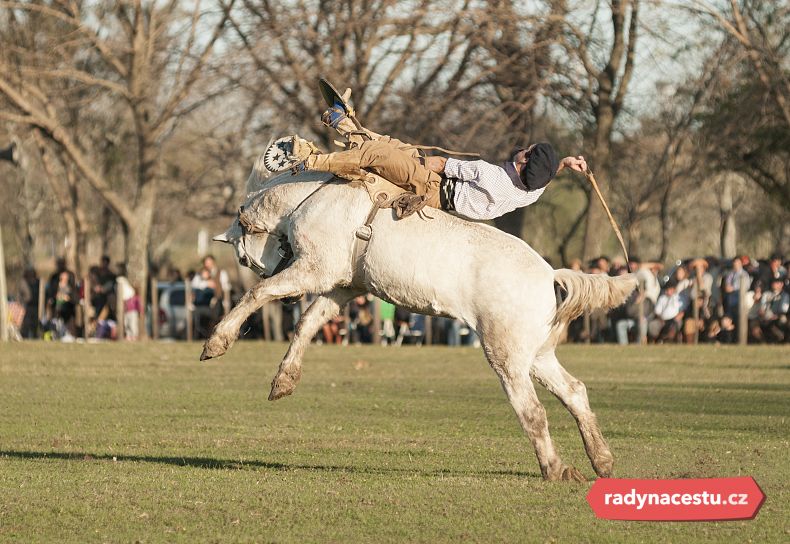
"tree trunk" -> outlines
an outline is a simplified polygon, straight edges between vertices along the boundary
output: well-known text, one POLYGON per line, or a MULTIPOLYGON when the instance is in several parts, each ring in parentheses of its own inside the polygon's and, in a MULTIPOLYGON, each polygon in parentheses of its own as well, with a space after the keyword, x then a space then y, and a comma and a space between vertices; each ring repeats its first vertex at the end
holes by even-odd
MULTIPOLYGON (((614 119, 614 113, 612 107, 608 103, 610 97, 600 98, 601 104, 599 108, 595 137, 594 148, 590 167, 596 174, 596 180, 603 195, 607 194, 609 185, 608 180, 608 166, 611 144, 610 140, 614 119)), ((588 208, 584 239, 582 250, 583 256, 583 261, 587 262, 601 255, 604 243, 608 237, 609 229, 607 216, 600 202, 591 202, 588 208)))
POLYGON ((87 239, 87 219, 84 211, 80 205, 76 174, 72 168, 65 168, 68 187, 69 204, 73 212, 75 227, 73 246, 73 269, 78 278, 82 278, 87 271, 86 263, 87 239))
POLYGON ((582 224, 587 215, 590 204, 590 199, 587 197, 585 208, 579 213, 566 234, 561 241, 558 248, 558 252, 560 256, 562 266, 570 266, 571 258, 568 254, 568 247, 572 239, 575 237, 576 233, 582 224))
POLYGON ((145 310, 147 303, 149 267, 149 254, 150 238, 154 216, 154 208, 156 196, 156 190, 155 183, 149 182, 142 187, 134 213, 136 222, 128 226, 128 233, 126 240, 127 277, 139 296, 142 310, 140 314, 139 338, 144 340, 148 337, 146 325, 146 314, 145 310))
POLYGON ((106 206, 103 206, 99 222, 100 249, 100 253, 102 256, 109 255, 110 251, 111 231, 110 227, 112 214, 112 210, 106 206))
POLYGON ((661 237, 661 242, 659 258, 659 262, 664 262, 667 258, 669 251, 670 239, 672 227, 672 219, 670 214, 671 194, 673 183, 671 178, 667 183, 660 205, 661 237))
POLYGON ((775 245, 774 252, 786 256, 790 253, 790 222, 786 221, 777 226, 776 231, 775 245))
POLYGON ((640 255, 640 247, 639 242, 641 234, 642 226, 641 220, 633 220, 627 227, 627 240, 629 255, 640 255))
POLYGON ((65 222, 68 242, 67 250, 65 255, 67 267, 75 273, 78 278, 82 277, 87 234, 85 215, 79 204, 79 197, 75 172, 61 164, 62 168, 57 168, 56 160, 51 149, 46 145, 43 134, 37 129, 34 134, 39 150, 47 179, 58 204, 59 210, 65 222), (65 187, 60 179, 65 177, 67 183, 65 187), (59 170, 64 171, 62 176, 59 170))
POLYGON ((727 174, 723 176, 721 183, 720 202, 720 218, 721 222, 720 239, 720 253, 722 258, 727 259, 731 259, 736 256, 737 246, 737 232, 735 220, 735 209, 733 201, 732 180, 731 175, 727 174))
MULTIPOLYGON (((146 222, 146 218, 141 217, 139 222, 129 228, 126 265, 127 277, 139 296, 142 308, 145 308, 147 296, 148 260, 148 238, 150 234, 151 224, 150 219, 146 222)), ((147 338, 145 311, 140 313, 139 339, 147 338)))
MULTIPOLYGON (((639 0, 611 0, 612 24, 612 44, 606 66, 594 75, 588 68, 588 74, 594 77, 597 82, 597 89, 592 107, 595 118, 595 125, 591 169, 598 174, 596 178, 602 193, 606 196, 609 185, 609 163, 611 152, 611 137, 615 121, 622 109, 624 99, 633 73, 635 44, 637 39, 639 0), (630 8, 630 20, 626 30, 626 17, 630 8)), ((592 204, 589 208, 584 239, 583 256, 586 261, 601 255, 605 241, 608 237, 607 223, 608 219, 601 204, 592 204)))

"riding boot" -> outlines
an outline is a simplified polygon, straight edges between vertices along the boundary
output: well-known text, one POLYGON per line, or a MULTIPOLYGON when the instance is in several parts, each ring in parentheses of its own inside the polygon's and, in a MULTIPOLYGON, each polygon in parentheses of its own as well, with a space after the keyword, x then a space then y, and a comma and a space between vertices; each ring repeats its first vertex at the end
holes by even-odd
POLYGON ((419 155, 419 150, 412 145, 389 136, 376 133, 357 124, 350 117, 344 117, 333 127, 349 144, 344 146, 350 149, 355 147, 359 147, 366 141, 379 141, 387 143, 416 159, 419 155))
POLYGON ((323 154, 313 155, 307 158, 304 164, 306 170, 314 170, 330 172, 338 176, 354 181, 361 181, 365 179, 367 173, 360 167, 361 154, 358 146, 345 151, 323 154))

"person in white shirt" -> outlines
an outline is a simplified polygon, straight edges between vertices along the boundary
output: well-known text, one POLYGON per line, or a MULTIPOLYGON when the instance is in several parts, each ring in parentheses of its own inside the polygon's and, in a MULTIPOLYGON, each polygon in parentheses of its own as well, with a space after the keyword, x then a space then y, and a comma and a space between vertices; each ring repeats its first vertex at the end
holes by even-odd
POLYGON ((674 341, 677 337, 684 314, 684 303, 677 289, 677 283, 672 279, 665 287, 664 291, 658 298, 654 310, 654 317, 650 322, 648 326, 648 333, 651 339, 657 342, 668 341, 674 341))
POLYGON ((282 138, 271 144, 264 155, 264 166, 272 172, 291 170, 295 173, 304 170, 326 171, 350 180, 363 180, 369 171, 419 196, 425 205, 447 211, 471 220, 490 220, 521 207, 529 206, 538 200, 551 180, 565 167, 581 173, 587 171, 587 164, 583 156, 570 156, 559 160, 552 146, 545 142, 516 147, 502 164, 494 164, 481 160, 465 161, 437 156, 421 156, 418 147, 384 135, 380 135, 361 127, 347 116, 347 104, 338 102, 321 116, 324 123, 338 131, 347 141, 347 150, 333 153, 323 153, 313 144, 297 136, 282 138))

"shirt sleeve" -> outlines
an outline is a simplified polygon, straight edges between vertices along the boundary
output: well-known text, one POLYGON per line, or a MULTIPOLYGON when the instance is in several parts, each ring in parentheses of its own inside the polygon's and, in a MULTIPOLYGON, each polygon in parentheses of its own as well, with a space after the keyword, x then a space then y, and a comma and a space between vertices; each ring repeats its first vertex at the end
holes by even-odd
POLYGON ((479 163, 484 161, 463 161, 452 158, 448 158, 445 165, 444 172, 447 177, 454 178, 464 181, 472 181, 480 178, 479 163))

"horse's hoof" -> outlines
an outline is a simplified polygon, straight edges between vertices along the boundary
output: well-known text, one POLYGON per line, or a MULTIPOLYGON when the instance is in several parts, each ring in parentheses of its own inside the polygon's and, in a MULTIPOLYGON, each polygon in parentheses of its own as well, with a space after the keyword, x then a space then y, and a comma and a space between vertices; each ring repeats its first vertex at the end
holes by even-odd
POLYGON ((274 401, 286 396, 291 395, 295 389, 295 384, 290 379, 282 380, 275 379, 272 384, 272 388, 268 397, 268 401, 274 401))
POLYGON ((602 478, 608 478, 612 477, 613 473, 613 467, 614 463, 612 458, 608 456, 608 458, 596 460, 593 468, 594 468, 597 475, 602 478))
POLYGON ((229 346, 229 342, 224 341, 218 335, 214 335, 206 341, 203 348, 200 359, 202 361, 223 355, 227 350, 229 346))
POLYGON ((587 480, 579 470, 572 466, 567 466, 562 469, 560 480, 565 481, 569 481, 584 482, 587 480))
POLYGON ((273 401, 292 394, 301 376, 301 370, 298 370, 293 376, 285 372, 279 372, 272 381, 270 394, 269 395, 268 400, 273 401))

